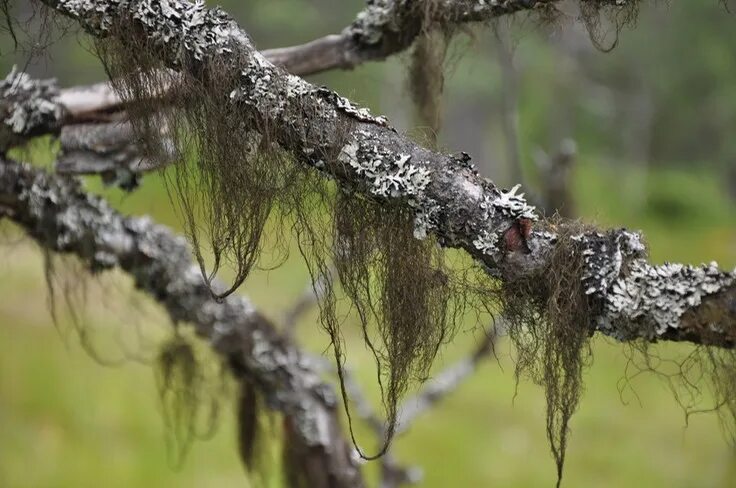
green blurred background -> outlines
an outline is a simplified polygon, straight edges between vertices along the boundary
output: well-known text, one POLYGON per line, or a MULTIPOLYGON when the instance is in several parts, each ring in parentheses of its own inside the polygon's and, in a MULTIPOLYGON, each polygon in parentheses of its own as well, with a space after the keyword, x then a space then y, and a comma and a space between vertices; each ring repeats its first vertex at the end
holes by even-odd
MULTIPOLYGON (((594 50, 584 29, 568 21, 560 28, 538 25, 520 17, 458 36, 451 50, 446 79, 444 128, 439 141, 446 150, 470 152, 482 172, 504 186, 513 180, 500 113, 510 106, 518 118, 518 141, 525 180, 533 190, 539 182, 533 159, 540 150, 553 152, 563 138, 574 138, 578 148, 572 184, 580 216, 604 226, 623 226, 644 231, 654 261, 698 262, 716 260, 727 269, 736 265, 736 18, 717 1, 681 0, 676 2, 646 2, 635 28, 622 30, 618 46, 610 54, 594 50), (514 60, 512 91, 506 83, 498 54, 510 49, 514 60)), ((82 350, 69 313, 61 313, 58 329, 53 326, 47 309, 42 252, 5 224, 0 269, 0 487, 117 486, 250 486, 237 457, 231 401, 225 397, 221 425, 212 439, 195 443, 181 466, 172 466, 150 361, 170 325, 164 315, 143 296, 135 294, 126 278, 115 274, 90 280, 83 321, 90 326, 88 339, 107 361, 129 357, 122 365, 104 367, 82 350)), ((666 383, 648 373, 626 380, 631 348, 597 337, 593 364, 585 374, 586 392, 572 423, 565 477, 565 486, 736 486, 736 452, 726 443, 716 415, 700 414, 686 419, 666 383)), ((543 395, 539 388, 523 380, 516 396, 510 347, 504 340, 498 347, 498 361, 488 360, 475 375, 396 442, 395 452, 401 462, 424 468, 423 486, 551 486, 556 476, 545 435, 543 395)), ((361 1, 297 0, 222 1, 251 34, 259 48, 286 46, 334 32, 348 24, 362 5, 361 1)), ((345 72, 328 73, 311 79, 389 116, 398 128, 411 130, 411 111, 405 86, 407 54, 345 72)), ((276 323, 306 287, 307 273, 296 254, 277 270, 254 272, 242 290, 276 323)), ((34 60, 26 69, 36 76, 57 76, 64 86, 104 79, 83 35, 72 31, 57 41, 46 57, 34 60)), ((159 175, 150 175, 133 194, 103 188, 94 178, 86 180, 90 189, 105 195, 124 213, 148 215, 179 229, 159 175)), ((311 313, 299 324, 300 341, 315 351, 329 356, 328 341, 311 313)), ((358 338, 347 332, 351 365, 371 390, 372 365, 358 338)), ((469 326, 441 356, 438 369, 471 348, 480 331, 469 326)), ((14 63, 25 65, 5 35, 0 42, 0 67, 5 74, 14 63)), ((656 352, 675 357, 690 352, 687 346, 659 345, 656 352)), ((52 157, 47 145, 39 144, 32 155, 39 163, 52 157)), ((24 2, 15 2, 19 16, 31 11, 24 2)), ((359 437, 370 445, 370 436, 362 429, 359 437)), ((707 393, 699 406, 709 406, 707 393)))

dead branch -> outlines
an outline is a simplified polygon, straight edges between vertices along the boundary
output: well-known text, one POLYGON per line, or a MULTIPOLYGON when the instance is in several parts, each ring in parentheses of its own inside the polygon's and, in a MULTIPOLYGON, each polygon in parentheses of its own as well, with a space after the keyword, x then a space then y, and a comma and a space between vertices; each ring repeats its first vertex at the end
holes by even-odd
MULTIPOLYGON (((415 214, 415 234, 419 239, 432 231, 444 247, 462 248, 501 280, 513 281, 543 269, 558 238, 553 229, 529 231, 529 223, 538 217, 516 188, 508 191, 479 176, 466 155, 446 155, 424 149, 394 130, 383 117, 374 116, 331 91, 313 86, 276 68, 254 49, 247 35, 223 11, 177 0, 169 2, 165 13, 159 4, 147 1, 103 0, 82 3, 76 0, 44 0, 47 5, 76 20, 94 37, 114 36, 108 26, 121 22, 135 22, 139 33, 158 47, 156 54, 166 67, 196 76, 196 67, 237 48, 246 58, 226 68, 238 73, 240 83, 229 91, 231 101, 245 113, 256 115, 275 127, 275 140, 305 164, 320 168, 348 190, 360 192, 378 202, 396 202, 409 208, 415 214), (338 131, 351 126, 347 143, 338 131), (322 160, 323 154, 340 154, 335 160, 322 160), (277 110, 262 101, 278 101, 277 110), (301 118, 309 114, 308 124, 301 118), (299 114, 299 120, 287 120, 299 114)), ((625 230, 591 231, 575 236, 586 259, 582 279, 586 295, 597 315, 590 320, 590 328, 621 340, 678 340, 732 348, 736 340, 736 272, 722 271, 714 264, 697 267, 674 265, 653 266, 645 260, 646 250, 639 235, 625 230)))

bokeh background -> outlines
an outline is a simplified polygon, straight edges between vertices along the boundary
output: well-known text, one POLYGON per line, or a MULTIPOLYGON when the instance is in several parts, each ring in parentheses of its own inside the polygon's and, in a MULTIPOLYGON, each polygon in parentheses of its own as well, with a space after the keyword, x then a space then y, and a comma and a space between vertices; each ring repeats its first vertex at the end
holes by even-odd
MULTIPOLYGON (((521 178, 532 192, 541 188, 535 161, 541 152, 552 153, 569 137, 577 146, 571 187, 579 217, 604 226, 623 226, 644 231, 654 261, 699 262, 716 260, 725 268, 736 266, 736 17, 719 1, 679 0, 675 2, 643 2, 637 25, 623 30, 612 53, 595 50, 585 29, 571 20, 559 26, 543 26, 522 17, 469 31, 456 37, 447 62, 444 122, 439 144, 449 151, 468 151, 483 173, 505 187, 521 178)), ((81 321, 89 326, 86 339, 110 366, 95 361, 81 346, 71 315, 62 308, 56 329, 49 316, 42 252, 5 223, 0 258, 0 487, 117 486, 250 486, 237 457, 231 399, 223 397, 220 427, 210 440, 196 442, 181 465, 172 462, 150 362, 170 325, 164 315, 143 296, 134 294, 126 278, 115 274, 90 280, 81 321)), ((736 484, 736 451, 727 444, 715 414, 685 416, 665 381, 650 374, 632 374, 631 349, 603 338, 594 339, 594 361, 585 374, 586 392, 572 423, 565 478, 565 486, 610 486, 727 487, 736 484)), ((523 380, 516 389, 509 343, 500 341, 497 360, 487 360, 471 379, 423 418, 394 447, 400 461, 423 468, 422 486, 551 486, 556 474, 545 436, 543 395, 538 387, 523 380)), ((259 48, 287 46, 341 30, 362 6, 359 0, 229 0, 221 3, 250 32, 259 48)), ((369 63, 349 72, 333 72, 309 78, 390 117, 399 129, 413 129, 406 83, 407 53, 380 63, 369 63)), ((0 40, 0 71, 7 73, 15 62, 36 76, 57 76, 63 86, 99 81, 105 77, 84 36, 72 30, 27 66, 5 35, 0 40)), ((277 270, 254 272, 242 290, 276 323, 307 286, 307 272, 296 254, 277 270)), ((132 195, 105 188, 92 177, 86 183, 125 213, 147 215, 179 229, 160 175, 149 175, 132 195)), ((317 352, 329 355, 328 340, 311 313, 301 319, 299 341, 317 352)), ((372 365, 358 339, 347 332, 351 364, 371 391, 372 365)), ((468 350, 481 332, 470 325, 441 356, 438 369, 468 350)), ((29 155, 40 164, 50 161, 54 148, 40 142, 29 155)), ((675 357, 690 352, 687 346, 659 345, 656 353, 675 357)), ((17 14, 24 15, 30 7, 15 1, 17 14)), ((370 445, 370 434, 361 429, 358 436, 370 445)), ((67 266, 67 278, 83 281, 67 266)), ((278 476, 264 482, 278 487, 278 476)), ((709 407, 707 392, 699 406, 709 407)))

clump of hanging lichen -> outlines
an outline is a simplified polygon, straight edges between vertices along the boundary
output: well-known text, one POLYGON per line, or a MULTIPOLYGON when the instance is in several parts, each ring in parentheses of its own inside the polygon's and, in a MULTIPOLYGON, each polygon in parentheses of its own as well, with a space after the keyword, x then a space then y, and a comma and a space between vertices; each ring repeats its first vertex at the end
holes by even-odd
POLYGON ((638 16, 639 10, 638 0, 626 0, 614 3, 609 0, 585 0, 578 3, 580 11, 579 19, 585 26, 592 44, 598 49, 605 52, 613 50, 618 43, 620 30, 628 26, 633 26, 638 16), (613 40, 606 46, 606 40, 613 35, 613 40))
POLYGON ((424 133, 424 138, 430 147, 436 146, 438 134, 441 126, 442 111, 441 106, 444 83, 444 63, 452 33, 451 30, 437 27, 425 31, 420 34, 414 44, 408 74, 409 92, 411 96, 415 112, 415 117, 424 133))
POLYGON ((167 443, 173 464, 180 465, 195 439, 208 439, 215 433, 219 418, 221 401, 227 390, 225 370, 220 362, 212 358, 201 349, 196 347, 189 338, 177 332, 171 339, 163 344, 155 363, 155 375, 166 431, 167 443))
MULTIPOLYGON (((413 235, 413 221, 407 210, 396 204, 379 205, 354 195, 340 194, 336 201, 334 240, 334 265, 342 287, 357 314, 365 342, 375 358, 387 421, 386 438, 381 454, 392 438, 396 424, 398 403, 411 384, 424 381, 441 345, 453 337, 459 315, 459 308, 453 300, 450 278, 444 259, 444 255, 433 239, 417 240, 413 235)), ((328 329, 335 342, 338 331, 329 327, 330 319, 328 329)))
MULTIPOLYGON (((47 294, 47 307, 53 323, 60 335, 66 341, 71 333, 86 353, 98 363, 107 366, 119 366, 130 360, 145 361, 150 358, 151 345, 141 326, 139 314, 128 315, 125 327, 112 325, 107 321, 95 320, 88 307, 90 296, 108 312, 115 312, 114 305, 125 297, 128 292, 116 288, 113 281, 107 280, 102 275, 90 273, 85 262, 75 256, 55 255, 43 248, 44 278, 47 294)), ((129 300, 135 301, 135 295, 128 295, 129 300)))
MULTIPOLYGON (((275 141, 267 122, 257 114, 243 110, 231 101, 229 95, 240 82, 240 69, 247 61, 235 46, 228 56, 213 56, 206 62, 198 62, 175 73, 165 68, 156 55, 156 48, 134 31, 134 26, 122 22, 110 29, 125 30, 98 42, 97 50, 117 91, 126 102, 131 120, 143 146, 152 157, 165 161, 172 148, 160 147, 163 133, 171 137, 178 162, 165 174, 172 199, 184 221, 184 228, 192 244, 204 278, 212 290, 215 276, 224 267, 230 268, 234 275, 231 286, 224 290, 213 290, 213 294, 220 299, 235 291, 255 266, 262 251, 264 228, 273 210, 283 203, 293 201, 289 194, 297 188, 301 170, 275 141), (211 253, 211 266, 207 265, 207 252, 211 253)), ((269 252, 277 255, 285 249, 277 246, 269 252)), ((274 238, 273 243, 284 242, 274 238)))
POLYGON ((557 467, 558 486, 562 478, 569 430, 569 422, 578 405, 583 388, 582 373, 591 356, 589 341, 592 331, 590 320, 595 315, 584 293, 581 277, 585 263, 580 244, 571 237, 585 229, 581 224, 554 225, 558 240, 546 260, 546 265, 539 272, 515 281, 506 281, 502 287, 502 310, 507 323, 509 336, 517 351, 516 366, 516 377, 527 376, 544 388, 546 401, 546 431, 557 467))
POLYGON ((633 380, 642 373, 651 373, 668 387, 685 416, 686 424, 691 415, 705 413, 717 413, 725 436, 731 445, 736 445, 736 352, 730 349, 714 346, 682 344, 674 346, 670 344, 666 349, 661 349, 659 345, 642 341, 630 343, 627 352, 627 364, 618 388, 621 394, 628 390, 636 394, 633 380))
POLYGON ((726 350, 718 348, 706 348, 703 353, 704 359, 709 366, 709 379, 715 400, 715 405, 725 433, 731 445, 736 445, 736 352, 732 350, 726 350))
POLYGON ((269 413, 265 406, 263 398, 255 384, 247 378, 243 378, 240 382, 237 403, 236 415, 238 434, 238 446, 240 458, 254 486, 267 486, 272 473, 273 455, 274 439, 278 439, 283 434, 277 427, 275 414, 269 413))
POLYGON ((441 127, 442 107, 442 95, 444 87, 444 79, 445 63, 450 43, 457 29, 456 25, 441 18, 441 9, 436 1, 418 2, 416 15, 421 19, 419 32, 412 46, 410 63, 408 68, 407 85, 414 107, 414 117, 417 125, 421 132, 421 142, 432 148, 437 147, 437 138, 441 127))

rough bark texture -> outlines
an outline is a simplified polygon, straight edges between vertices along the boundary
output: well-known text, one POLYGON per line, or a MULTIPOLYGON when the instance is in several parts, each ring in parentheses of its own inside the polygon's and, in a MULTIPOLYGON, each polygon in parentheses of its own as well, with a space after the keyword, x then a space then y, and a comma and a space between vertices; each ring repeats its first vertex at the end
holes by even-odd
MULTIPOLYGON (((346 189, 362 192, 377 201, 398 201, 414 210, 416 236, 420 239, 433 232, 443 246, 465 249, 493 275, 509 281, 543 268, 557 237, 548 231, 527 231, 529 222, 538 218, 516 187, 505 191, 477 174, 467 154, 446 155, 424 149, 390 127, 384 117, 376 117, 329 90, 312 85, 275 67, 254 49, 247 35, 222 11, 178 0, 164 2, 117 0, 43 0, 47 5, 78 21, 93 37, 111 36, 111 26, 122 21, 136 24, 139 34, 158 47, 157 54, 167 68, 195 73, 198 66, 236 50, 245 55, 245 62, 227 67, 238 73, 239 82, 227 95, 244 113, 273 123, 275 139, 298 159, 327 173, 346 189), (334 161, 321 159, 323 154, 340 154, 334 161), (297 114, 310 120, 288 120, 297 114), (346 141, 343 128, 351 127, 346 141)), ((591 318, 590 328, 625 341, 638 338, 679 340, 733 347, 736 330, 731 311, 736 295, 736 272, 725 272, 712 265, 696 267, 674 265, 652 266, 645 262, 645 250, 639 235, 621 229, 605 233, 591 232, 577 236, 586 255, 585 283, 588 297, 598 315, 591 318), (711 303, 717 295, 721 313, 713 313, 711 303)))
POLYGON ((137 287, 147 293, 165 308, 173 321, 191 323, 199 336, 228 361, 235 376, 249 381, 259 389, 270 407, 282 412, 286 418, 289 448, 298 455, 298 460, 310 487, 348 487, 363 486, 361 474, 353 455, 353 448, 343 437, 337 413, 337 400, 333 391, 298 353, 244 297, 234 295, 221 302, 215 301, 192 260, 186 241, 145 217, 129 218, 121 216, 100 199, 84 193, 75 180, 47 174, 37 169, 0 157, 0 216, 6 216, 19 225, 46 250, 75 254, 89 271, 95 272, 118 267, 131 275, 137 287))

